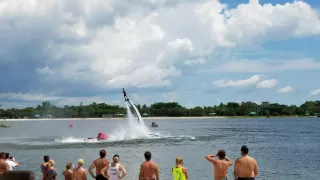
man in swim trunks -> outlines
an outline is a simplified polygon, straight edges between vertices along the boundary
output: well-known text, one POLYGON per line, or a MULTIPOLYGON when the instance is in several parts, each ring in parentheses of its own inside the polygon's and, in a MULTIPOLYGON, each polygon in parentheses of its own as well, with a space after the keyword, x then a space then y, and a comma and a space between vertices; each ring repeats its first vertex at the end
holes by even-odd
POLYGON ((94 162, 90 165, 89 170, 90 175, 97 180, 108 180, 101 174, 101 170, 106 166, 109 165, 109 160, 105 159, 106 155, 106 151, 105 150, 101 150, 100 153, 100 158, 97 159, 93 161, 94 162), (94 176, 92 170, 94 168, 96 168, 96 176, 94 176))
POLYGON ((75 170, 74 168, 74 174, 73 172, 74 177, 73 180, 75 179, 76 180, 87 180, 86 173, 86 169, 85 169, 82 167, 84 163, 84 160, 83 159, 79 159, 78 162, 78 166, 75 170))
POLYGON ((234 174, 235 180, 255 180, 255 178, 258 174, 258 165, 255 159, 249 156, 248 155, 249 150, 247 146, 245 145, 241 147, 241 153, 242 157, 238 158, 235 162, 234 169, 234 174))
POLYGON ((152 161, 151 160, 151 152, 147 151, 144 154, 145 159, 146 161, 141 164, 139 176, 139 180, 160 180, 159 173, 159 169, 156 163, 152 161))
POLYGON ((211 162, 214 167, 214 180, 227 180, 227 176, 228 168, 232 165, 232 161, 228 158, 226 156, 226 152, 223 150, 219 150, 217 154, 218 155, 207 155, 205 158, 210 162, 211 162))
POLYGON ((9 171, 9 166, 7 162, 5 160, 5 154, 6 156, 5 152, 1 152, 0 155, 0 175, 4 173, 5 172, 9 171))

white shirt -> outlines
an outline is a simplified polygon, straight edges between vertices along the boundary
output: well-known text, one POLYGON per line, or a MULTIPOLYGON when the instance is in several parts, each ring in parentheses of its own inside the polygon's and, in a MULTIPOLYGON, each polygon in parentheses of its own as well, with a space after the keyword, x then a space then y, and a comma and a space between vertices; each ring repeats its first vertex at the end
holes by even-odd
POLYGON ((120 178, 119 179, 120 173, 119 168, 120 164, 118 162, 115 167, 112 167, 111 164, 109 164, 108 173, 110 177, 109 180, 119 180, 120 178))
POLYGON ((11 168, 16 167, 16 163, 10 160, 6 160, 6 161, 9 166, 9 171, 10 171, 14 170, 11 168))

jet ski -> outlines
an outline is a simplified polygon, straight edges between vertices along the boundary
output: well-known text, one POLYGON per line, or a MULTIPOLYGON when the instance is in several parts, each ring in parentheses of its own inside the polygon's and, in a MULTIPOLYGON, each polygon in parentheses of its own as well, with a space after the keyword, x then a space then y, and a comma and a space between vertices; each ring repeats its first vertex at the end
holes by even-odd
POLYGON ((110 137, 108 135, 100 132, 97 137, 89 137, 86 139, 85 140, 85 141, 98 140, 99 141, 106 140, 110 137))
POLYGON ((11 126, 10 125, 2 123, 0 126, 3 128, 7 128, 11 126))
POLYGON ((158 127, 158 125, 154 122, 152 122, 151 127, 158 127))

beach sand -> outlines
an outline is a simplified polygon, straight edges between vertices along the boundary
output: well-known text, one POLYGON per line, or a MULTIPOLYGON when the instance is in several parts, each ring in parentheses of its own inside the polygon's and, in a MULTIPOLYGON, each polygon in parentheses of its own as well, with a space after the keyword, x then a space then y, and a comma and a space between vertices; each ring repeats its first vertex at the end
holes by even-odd
MULTIPOLYGON (((26 119, 20 118, 22 119, 0 119, 0 122, 4 122, 21 121, 42 121, 59 120, 126 120, 123 118, 34 118, 26 119)), ((201 116, 199 117, 143 117, 143 120, 176 120, 193 119, 213 119, 226 118, 228 117, 216 116, 201 116)))

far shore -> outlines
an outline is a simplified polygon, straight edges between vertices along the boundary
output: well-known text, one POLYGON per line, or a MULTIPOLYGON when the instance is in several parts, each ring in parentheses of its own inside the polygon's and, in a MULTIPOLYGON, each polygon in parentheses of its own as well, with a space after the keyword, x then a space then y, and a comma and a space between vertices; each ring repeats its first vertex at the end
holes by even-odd
MULTIPOLYGON (((214 119, 224 119, 243 118, 266 118, 266 116, 199 116, 191 117, 187 116, 189 117, 143 117, 143 120, 175 120, 194 119, 209 119, 207 120, 214 119)), ((60 120, 125 120, 124 118, 118 117, 112 117, 110 118, 29 118, 23 119, 25 118, 17 119, 0 119, 0 122, 25 121, 41 121, 60 120)), ((302 116, 300 116, 270 116, 270 118, 298 118, 302 116)))

